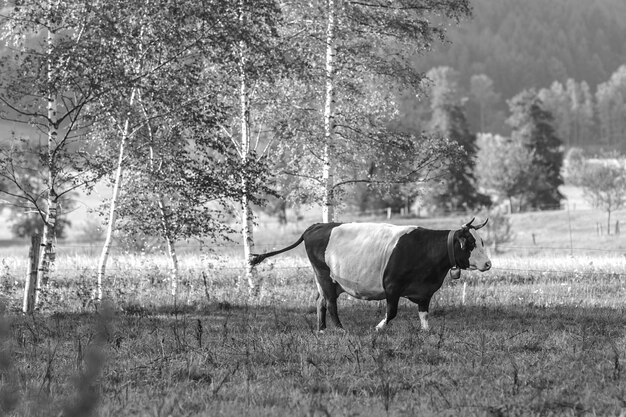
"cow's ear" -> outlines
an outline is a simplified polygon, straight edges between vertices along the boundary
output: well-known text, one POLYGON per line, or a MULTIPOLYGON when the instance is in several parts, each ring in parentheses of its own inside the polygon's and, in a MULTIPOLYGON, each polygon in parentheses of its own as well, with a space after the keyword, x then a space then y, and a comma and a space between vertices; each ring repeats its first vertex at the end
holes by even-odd
POLYGON ((466 242, 466 238, 462 237, 459 237, 460 246, 463 251, 465 248, 466 242))

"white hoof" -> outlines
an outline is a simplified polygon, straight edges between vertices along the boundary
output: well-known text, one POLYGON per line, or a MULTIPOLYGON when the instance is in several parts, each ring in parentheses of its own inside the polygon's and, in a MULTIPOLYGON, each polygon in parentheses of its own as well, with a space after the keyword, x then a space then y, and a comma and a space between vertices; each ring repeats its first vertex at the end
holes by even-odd
POLYGON ((379 323, 379 324, 375 326, 376 331, 383 331, 386 326, 387 325, 386 318, 379 323))

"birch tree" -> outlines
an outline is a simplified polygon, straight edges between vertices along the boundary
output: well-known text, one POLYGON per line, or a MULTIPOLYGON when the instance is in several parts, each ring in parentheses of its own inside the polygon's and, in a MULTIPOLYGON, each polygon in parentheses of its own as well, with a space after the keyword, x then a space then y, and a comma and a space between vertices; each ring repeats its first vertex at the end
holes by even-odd
POLYGON ((86 170, 88 156, 85 151, 84 136, 92 120, 86 109, 97 97, 102 76, 101 50, 99 40, 93 37, 88 29, 93 22, 88 6, 80 2, 51 1, 40 3, 13 4, 2 22, 2 39, 10 45, 1 61, 3 76, 0 82, 0 117, 29 126, 24 136, 15 135, 3 150, 0 162, 0 175, 7 186, 1 190, 17 205, 40 214, 44 224, 37 279, 36 304, 43 287, 47 285, 50 270, 55 258, 53 243, 60 199, 79 188, 88 187, 98 178, 98 172, 86 170), (42 176, 44 190, 35 193, 29 182, 36 176, 42 176), (26 165, 29 159, 26 154, 35 152, 39 155, 40 167, 26 165), (44 136, 44 146, 33 145, 35 138, 44 136))
POLYGON ((245 270, 244 275, 252 294, 257 294, 261 283, 257 281, 255 270, 247 262, 254 249, 254 216, 252 204, 261 203, 261 197, 271 191, 266 184, 267 170, 264 166, 275 139, 271 126, 276 124, 270 119, 278 116, 271 111, 279 106, 270 102, 274 99, 281 101, 273 89, 289 70, 289 64, 284 53, 289 47, 281 45, 278 30, 281 14, 277 4, 272 0, 238 0, 234 16, 236 20, 230 40, 235 47, 235 53, 224 57, 215 78, 220 78, 224 87, 221 91, 224 102, 229 104, 233 110, 226 121, 222 125, 222 131, 229 139, 239 158, 239 197, 236 203, 239 213, 245 270), (237 74, 233 82, 232 73, 237 74))
POLYGON ((322 221, 326 223, 334 221, 335 217, 334 208, 335 203, 334 194, 334 185, 335 161, 333 149, 334 145, 333 141, 335 128, 334 121, 335 81, 335 68, 336 54, 335 47, 337 12, 337 7, 336 0, 326 0, 327 14, 325 41, 325 72, 324 117, 323 121, 324 129, 324 137, 322 157, 322 178, 324 190, 322 205, 322 221))
POLYGON ((238 157, 221 131, 218 121, 224 121, 226 109, 216 100, 217 87, 211 84, 211 79, 203 74, 202 62, 195 62, 173 64, 167 72, 168 76, 157 82, 159 86, 148 95, 139 97, 138 102, 143 113, 144 124, 136 135, 137 146, 130 147, 126 156, 133 161, 132 169, 126 175, 126 185, 121 192, 116 212, 119 218, 117 229, 126 236, 133 238, 144 236, 159 237, 165 241, 170 259, 172 295, 176 295, 179 270, 176 249, 176 242, 183 239, 215 239, 232 230, 226 225, 227 201, 239 197, 239 184, 237 180, 242 167, 238 157))
MULTIPOLYGON (((98 138, 104 158, 93 162, 96 166, 114 165, 113 188, 108 210, 107 232, 98 267, 97 288, 97 299, 103 299, 103 282, 118 215, 118 203, 123 190, 123 174, 126 169, 136 169, 132 164, 145 163, 145 159, 128 157, 138 149, 149 152, 150 147, 145 142, 154 143, 153 121, 178 112, 187 105, 201 103, 201 98, 193 95, 178 102, 171 101, 165 106, 161 105, 161 114, 154 113, 157 107, 151 107, 149 112, 141 105, 148 102, 146 98, 158 94, 169 82, 180 87, 179 78, 185 76, 192 66, 211 56, 218 56, 225 52, 224 41, 229 39, 231 29, 223 27, 220 17, 226 15, 232 8, 227 0, 214 1, 209 9, 192 1, 177 3, 159 4, 147 0, 130 4, 122 2, 106 2, 100 10, 102 24, 97 29, 108 48, 110 61, 117 63, 118 83, 99 102, 101 111, 107 115, 108 123, 101 124, 98 138), (116 132, 109 137, 103 137, 103 132, 116 132), (149 133, 137 136, 147 128, 149 133), (175 75, 173 68, 181 72, 175 75), (110 151, 117 147, 115 155, 110 151)), ((167 209, 163 207, 163 217, 160 223, 167 217, 167 209)), ((173 245, 173 237, 169 240, 173 245)))
MULTIPOLYGON (((432 142, 389 128, 397 114, 396 96, 399 91, 409 89, 417 92, 422 76, 410 65, 416 51, 425 52, 438 39, 444 39, 443 22, 447 19, 457 19, 470 13, 468 2, 463 0, 438 2, 375 1, 324 0, 305 4, 295 3, 284 6, 291 12, 304 16, 300 23, 303 33, 309 41, 306 45, 307 53, 317 63, 312 70, 321 98, 306 95, 304 109, 319 106, 319 129, 310 125, 305 140, 306 156, 299 155, 298 165, 308 163, 311 169, 305 171, 298 166, 290 172, 317 186, 319 191, 313 192, 322 203, 322 221, 329 222, 334 220, 337 195, 344 188, 352 184, 366 182, 373 184, 424 180, 428 177, 415 168, 425 166, 419 154, 430 154, 426 149, 432 142), (404 164, 388 164, 397 154, 412 151, 416 157, 404 164), (367 175, 367 168, 373 161, 381 167, 377 172, 386 174, 386 178, 372 178, 367 175), (441 25, 433 24, 429 18, 435 15, 443 17, 441 25)), ((429 164, 433 172, 442 167, 429 164)), ((455 153, 452 145, 445 153, 455 153)), ((440 162, 446 159, 446 155, 440 154, 440 162)))
MULTIPOLYGON (((125 9, 127 19, 122 19, 118 12, 120 5, 112 3, 99 10, 102 17, 102 24, 97 29, 114 54, 108 55, 110 60, 116 60, 119 64, 116 70, 122 81, 118 88, 113 88, 99 100, 100 107, 109 116, 100 125, 94 136, 104 146, 111 144, 108 138, 102 136, 103 132, 112 133, 112 137, 117 137, 117 155, 112 183, 112 193, 109 203, 106 233, 97 268, 96 299, 101 302, 103 295, 103 282, 106 271, 106 265, 110 254, 117 217, 117 206, 120 195, 128 142, 142 123, 139 110, 136 105, 136 99, 141 82, 146 73, 153 75, 154 67, 146 69, 149 65, 147 57, 149 46, 153 39, 146 31, 148 24, 148 18, 152 17, 148 2, 137 2, 134 9, 125 9), (113 129, 105 129, 108 122, 113 129), (115 25, 108 25, 107 22, 115 22, 115 25)), ((97 154, 108 155, 104 151, 97 154)))
MULTIPOLYGON (((239 87, 239 96, 240 112, 239 116, 240 124, 240 139, 239 154, 244 166, 251 156, 250 137, 250 99, 248 66, 249 54, 247 49, 246 40, 239 40, 239 59, 238 65, 239 87)), ((253 227, 254 216, 250 205, 249 196, 250 196, 249 185, 245 174, 241 179, 241 227, 244 250, 244 257, 246 270, 245 272, 249 287, 253 290, 255 283, 255 271, 247 261, 251 255, 254 246, 253 227)), ((250 24, 245 0, 239 0, 238 5, 238 19, 241 26, 243 28, 250 24)))

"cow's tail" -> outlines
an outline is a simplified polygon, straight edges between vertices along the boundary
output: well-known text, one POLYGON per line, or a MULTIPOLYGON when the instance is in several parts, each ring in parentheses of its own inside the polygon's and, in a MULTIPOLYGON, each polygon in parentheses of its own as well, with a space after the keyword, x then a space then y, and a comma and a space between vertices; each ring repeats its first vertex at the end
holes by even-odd
POLYGON ((304 233, 295 243, 289 246, 279 250, 262 254, 251 254, 248 261, 251 266, 254 266, 260 263, 267 258, 276 255, 290 250, 296 247, 303 242, 304 238, 304 233))

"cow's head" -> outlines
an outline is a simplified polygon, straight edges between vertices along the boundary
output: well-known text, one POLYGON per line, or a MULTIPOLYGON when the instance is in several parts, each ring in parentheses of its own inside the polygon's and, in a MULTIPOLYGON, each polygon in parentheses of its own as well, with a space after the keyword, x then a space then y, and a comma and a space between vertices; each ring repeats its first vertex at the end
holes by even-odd
POLYGON ((478 230, 487 224, 488 219, 483 223, 479 225, 472 225, 474 218, 471 221, 463 225, 457 236, 457 239, 460 245, 461 251, 456 258, 458 266, 464 269, 477 269, 480 271, 488 271, 491 267, 491 263, 485 247, 483 239, 479 235, 478 230))

